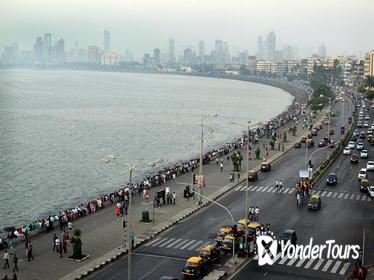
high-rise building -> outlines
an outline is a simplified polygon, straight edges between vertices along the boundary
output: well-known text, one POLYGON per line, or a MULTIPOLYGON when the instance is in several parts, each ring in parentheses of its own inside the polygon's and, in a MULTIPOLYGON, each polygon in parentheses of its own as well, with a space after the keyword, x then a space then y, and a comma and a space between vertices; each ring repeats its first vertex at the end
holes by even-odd
POLYGON ((99 64, 100 62, 101 57, 100 55, 100 51, 99 47, 95 46, 90 46, 88 47, 87 48, 87 62, 91 64, 99 64))
POLYGON ((204 63, 205 52, 205 48, 204 41, 199 41, 199 59, 200 63, 204 63))
POLYGON ((51 56, 52 37, 51 33, 45 33, 43 39, 43 59, 45 63, 46 63, 50 62, 51 56))
POLYGON ((153 52, 153 58, 156 63, 160 63, 160 57, 161 55, 160 50, 159 48, 155 48, 153 52))
POLYGON ((265 41, 266 49, 266 59, 270 61, 275 61, 276 55, 276 36, 273 30, 266 36, 266 43, 265 41))
POLYGON ((229 45, 227 43, 220 40, 216 40, 215 43, 215 62, 219 64, 226 64, 231 62, 231 57, 229 49, 229 45))
POLYGON ((324 44, 323 44, 319 46, 319 56, 323 58, 326 57, 326 48, 324 44))
POLYGON ((39 63, 42 62, 43 58, 43 44, 42 37, 38 36, 34 45, 34 54, 35 62, 39 63))
POLYGON ((169 53, 168 51, 169 57, 169 63, 174 63, 175 61, 175 43, 173 38, 169 38, 169 53))
POLYGON ((184 54, 183 59, 184 63, 188 65, 192 65, 193 63, 193 53, 191 48, 186 48, 188 49, 184 49, 184 53, 182 54, 184 54))
POLYGON ((59 63, 61 63, 65 62, 65 54, 64 43, 64 39, 60 38, 55 44, 56 61, 59 63))
POLYGON ((106 30, 104 32, 104 50, 105 52, 109 52, 111 51, 110 42, 110 32, 106 30))
POLYGON ((257 60, 261 60, 265 59, 264 54, 264 44, 262 36, 259 36, 257 40, 257 51, 256 56, 257 60))
POLYGON ((368 75, 372 77, 374 77, 374 50, 373 50, 371 51, 370 51, 368 55, 369 57, 369 68, 368 75))

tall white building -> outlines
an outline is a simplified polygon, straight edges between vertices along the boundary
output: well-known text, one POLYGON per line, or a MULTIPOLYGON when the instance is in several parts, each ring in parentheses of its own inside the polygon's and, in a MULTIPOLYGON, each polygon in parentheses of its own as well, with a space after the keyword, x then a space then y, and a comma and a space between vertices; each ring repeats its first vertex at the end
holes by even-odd
POLYGON ((369 57, 369 68, 368 75, 372 77, 374 77, 374 50, 373 50, 371 51, 370 51, 368 55, 369 57))
POLYGON ((323 44, 319 46, 319 57, 323 57, 322 58, 326 57, 326 46, 323 44))
POLYGON ((200 41, 199 44, 199 59, 200 63, 203 63, 204 61, 205 52, 205 48, 204 41, 200 41))
POLYGON ((110 42, 110 32, 106 30, 104 32, 104 50, 105 52, 109 52, 111 51, 110 42))
POLYGON ((266 36, 265 48, 266 46, 266 59, 270 61, 275 61, 276 55, 276 36, 273 30, 266 36))
POLYGON ((175 43, 173 38, 169 38, 169 53, 168 51, 169 59, 169 63, 174 63, 175 61, 175 43))

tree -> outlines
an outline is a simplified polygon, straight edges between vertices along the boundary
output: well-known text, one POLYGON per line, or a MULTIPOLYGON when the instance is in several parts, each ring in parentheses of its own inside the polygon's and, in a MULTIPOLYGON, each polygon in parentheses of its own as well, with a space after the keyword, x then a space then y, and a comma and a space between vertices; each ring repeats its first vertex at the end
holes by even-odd
POLYGON ((275 141, 273 140, 272 139, 269 143, 271 147, 271 150, 274 150, 275 141))
POLYGON ((76 259, 81 259, 83 258, 82 251, 82 242, 80 237, 81 235, 81 230, 79 229, 75 229, 73 233, 73 235, 70 239, 70 241, 73 245, 73 254, 71 257, 71 258, 76 259))
POLYGON ((242 156, 240 151, 236 151, 231 155, 231 159, 233 163, 234 167, 234 171, 240 172, 241 166, 241 161, 243 160, 243 156, 242 156))

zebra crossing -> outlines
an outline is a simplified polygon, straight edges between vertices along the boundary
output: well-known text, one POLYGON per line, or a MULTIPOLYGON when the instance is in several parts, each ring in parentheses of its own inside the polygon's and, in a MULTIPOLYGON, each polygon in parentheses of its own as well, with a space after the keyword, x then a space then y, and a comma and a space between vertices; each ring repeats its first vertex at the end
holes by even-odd
MULTIPOLYGON (((373 200, 366 194, 359 194, 340 192, 335 192, 327 190, 312 190, 312 194, 318 194, 322 197, 330 198, 334 198, 346 200, 367 201, 371 202, 373 200)), ((249 191, 262 192, 272 193, 276 193, 277 191, 274 186, 262 186, 258 185, 253 186, 253 185, 248 187, 248 192, 249 191)), ((279 194, 294 194, 294 188, 284 188, 284 190, 279 194)), ((245 186, 237 186, 234 191, 246 191, 247 187, 245 186)))
POLYGON ((206 243, 206 241, 202 240, 196 240, 177 238, 155 238, 155 239, 148 243, 143 246, 148 247, 154 247, 171 249, 175 249, 193 251, 199 251, 204 243, 206 243))
POLYGON ((341 260, 335 260, 320 258, 322 259, 311 259, 295 258, 289 259, 286 255, 283 259, 280 252, 273 260, 273 263, 276 264, 295 267, 305 269, 311 269, 317 271, 327 272, 338 275, 343 276, 347 273, 350 264, 349 262, 345 262, 341 260))

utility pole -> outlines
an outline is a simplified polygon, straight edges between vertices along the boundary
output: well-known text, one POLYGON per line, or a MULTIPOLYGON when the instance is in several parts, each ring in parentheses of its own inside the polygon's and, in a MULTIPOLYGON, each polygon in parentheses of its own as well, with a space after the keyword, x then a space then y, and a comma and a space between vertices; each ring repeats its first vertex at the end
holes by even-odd
POLYGON ((131 280, 131 260, 132 242, 130 236, 132 235, 131 230, 131 196, 132 198, 131 192, 132 178, 132 174, 134 169, 132 163, 129 168, 129 181, 130 187, 129 192, 129 196, 128 215, 128 232, 127 236, 128 244, 128 280, 131 280))
MULTIPOLYGON (((328 131, 328 135, 329 143, 328 143, 330 146, 330 133, 331 117, 331 98, 329 98, 329 116, 328 131)), ((331 156, 330 155, 330 149, 328 149, 328 155, 327 157, 331 156)))
MULTIPOLYGON (((202 117, 201 126, 201 135, 200 152, 200 159, 199 170, 199 174, 200 180, 202 179, 203 171, 203 150, 204 134, 203 129, 204 125, 203 123, 204 117, 202 117)), ((199 186, 198 184, 199 190, 199 195, 200 193, 199 200, 199 205, 203 204, 202 203, 202 190, 203 186, 199 186)))
POLYGON ((246 156, 247 160, 246 161, 246 168, 245 172, 246 180, 246 184, 245 203, 245 216, 244 214, 245 222, 245 237, 244 252, 248 253, 247 243, 248 241, 247 229, 248 225, 247 226, 248 219, 247 221, 248 211, 248 199, 249 181, 248 177, 249 163, 249 154, 250 134, 250 121, 248 121, 247 133, 247 137, 246 156))

